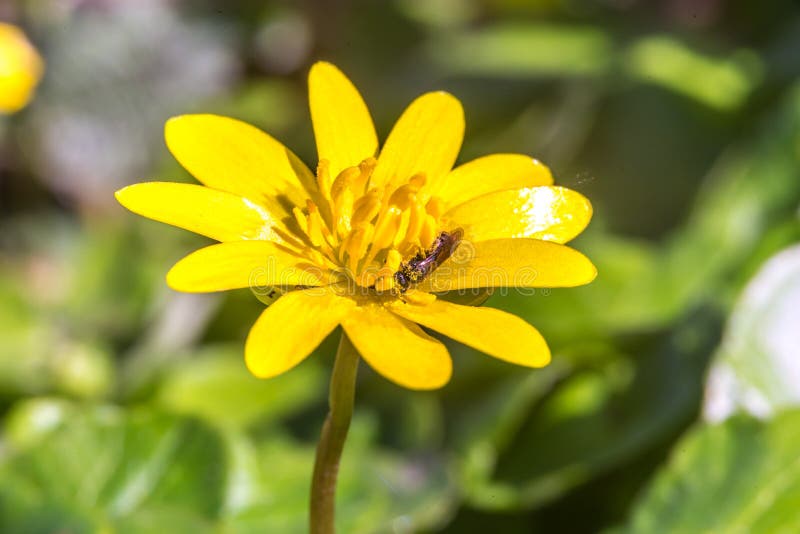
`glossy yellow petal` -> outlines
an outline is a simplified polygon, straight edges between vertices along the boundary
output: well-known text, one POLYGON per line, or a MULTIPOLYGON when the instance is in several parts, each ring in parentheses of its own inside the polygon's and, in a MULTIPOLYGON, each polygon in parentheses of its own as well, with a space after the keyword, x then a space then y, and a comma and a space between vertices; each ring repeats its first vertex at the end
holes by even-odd
POLYGON ((266 209, 240 196, 198 185, 162 182, 150 182, 128 186, 116 192, 116 198, 125 207, 133 212, 148 218, 185 229, 221 241, 230 241, 254 239, 281 241, 272 227, 284 227, 266 209))
POLYGON ((538 161, 526 155, 514 154, 493 154, 476 159, 459 166, 440 180, 431 183, 429 190, 432 195, 440 196, 448 208, 485 194, 504 190, 553 184, 553 178, 548 168, 538 161))
POLYGON ((464 115, 460 102, 450 94, 443 92, 435 92, 422 95, 409 105, 393 128, 379 156, 377 165, 372 176, 372 184, 381 185, 392 182, 404 182, 417 173, 424 173, 429 183, 434 182, 450 171, 457 157, 463 139, 464 127, 464 115))
POLYGON ((495 192, 476 198, 455 207, 445 214, 449 226, 463 228, 465 239, 476 241, 506 238, 533 238, 562 243, 571 240, 583 231, 591 219, 592 209, 590 202, 583 195, 566 188, 554 186, 541 186, 535 187, 495 192))
POLYGON ((249 287, 255 289, 276 286, 318 286, 329 282, 332 276, 330 272, 305 260, 298 257, 284 247, 268 241, 235 241, 208 246, 196 251, 179 261, 167 274, 167 283, 173 289, 186 292, 210 292, 249 287))
POLYGON ((168 147, 177 160, 198 180, 209 187, 239 195, 265 207, 271 213, 282 216, 291 216, 291 205, 305 205, 306 200, 315 189, 314 176, 302 162, 283 145, 256 127, 231 118, 207 115, 185 115, 171 118, 165 125, 165 136, 168 147))
POLYGON ((411 389, 426 390, 439 388, 448 382, 452 373, 452 363, 446 348, 442 343, 426 334, 416 324, 393 314, 380 305, 369 305, 353 309, 341 323, 350 340, 370 366, 383 376, 400 385, 411 389))
POLYGON ((440 300, 423 305, 405 303, 398 301, 390 307, 391 311, 409 320, 441 333, 461 343, 468 345, 489 355, 508 362, 529 367, 542 367, 550 362, 550 351, 544 339, 538 331, 519 317, 494 308, 483 308, 459 305, 440 300))
POLYGON ((281 297, 263 312, 251 330, 245 346, 245 359, 247 367, 254 376, 261 378, 268 378, 276 376, 294 367, 306 358, 336 327, 347 313, 355 304, 352 299, 342 298, 323 288, 293 291, 281 297))
POLYGON ((15 26, 0 22, 0 113, 13 113, 25 107, 31 98, 44 70, 44 65, 40 55, 21 30, 15 26))
POLYGON ((451 257, 435 270, 430 277, 420 283, 419 289, 439 292, 459 289, 487 287, 571 287, 586 284, 595 278, 597 271, 589 259, 579 252, 564 245, 541 240, 520 238, 522 239, 500 239, 476 242, 462 241, 451 257))
POLYGON ((345 75, 335 66, 326 62, 318 62, 312 66, 309 75, 309 102, 319 160, 328 160, 330 164, 330 175, 335 178, 344 168, 355 166, 365 159, 376 155, 378 144, 378 138, 368 109, 357 89, 345 75))

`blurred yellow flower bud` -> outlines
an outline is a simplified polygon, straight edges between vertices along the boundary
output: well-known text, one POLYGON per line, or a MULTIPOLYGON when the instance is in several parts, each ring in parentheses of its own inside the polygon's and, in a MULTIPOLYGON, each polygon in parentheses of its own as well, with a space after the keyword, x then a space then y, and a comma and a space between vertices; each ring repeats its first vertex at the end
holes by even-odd
POLYGON ((0 22, 0 113, 13 113, 25 107, 30 100, 35 89, 43 73, 44 67, 41 57, 22 31, 18 27, 0 22))

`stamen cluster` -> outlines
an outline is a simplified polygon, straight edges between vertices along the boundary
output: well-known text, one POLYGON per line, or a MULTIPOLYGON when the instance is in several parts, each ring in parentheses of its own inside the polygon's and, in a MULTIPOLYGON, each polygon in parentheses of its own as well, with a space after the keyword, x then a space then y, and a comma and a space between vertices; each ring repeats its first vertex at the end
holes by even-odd
POLYGON ((320 160, 317 170, 316 179, 320 194, 317 200, 308 199, 305 210, 295 207, 293 212, 303 243, 294 243, 302 254, 321 264, 337 270, 343 269, 358 286, 383 291, 392 290, 396 284, 394 277, 403 260, 431 246, 437 235, 443 204, 439 197, 430 197, 422 191, 427 179, 424 173, 414 174, 404 182, 392 181, 384 185, 372 184, 371 178, 377 162, 374 158, 368 158, 356 166, 344 169, 334 179, 330 176, 328 160, 320 160))

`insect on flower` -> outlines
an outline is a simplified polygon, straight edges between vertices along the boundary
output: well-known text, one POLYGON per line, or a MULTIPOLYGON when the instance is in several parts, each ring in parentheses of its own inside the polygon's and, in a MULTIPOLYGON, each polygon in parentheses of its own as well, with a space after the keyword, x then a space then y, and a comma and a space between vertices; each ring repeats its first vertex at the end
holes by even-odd
POLYGON ((267 306, 247 337, 244 360, 252 373, 261 379, 277 376, 300 364, 340 325, 356 351, 375 370, 401 386, 419 390, 440 388, 451 378, 452 362, 444 344, 421 329, 425 327, 501 360, 528 367, 543 367, 552 357, 542 334, 524 320, 502 310, 455 303, 438 295, 454 291, 487 290, 496 287, 571 287, 589 283, 597 273, 588 257, 566 244, 585 229, 593 214, 589 200, 575 191, 554 184, 548 167, 526 154, 489 154, 455 166, 464 133, 464 109, 454 96, 437 90, 418 97, 403 112, 381 147, 367 105, 351 81, 331 63, 319 62, 309 73, 309 103, 318 151, 316 173, 277 140, 253 126, 231 118, 205 114, 176 116, 165 123, 166 144, 178 161, 204 185, 158 182, 131 185, 116 193, 121 203, 134 212, 220 241, 187 255, 168 272, 167 282, 175 291, 206 292, 250 288, 267 306))
POLYGON ((402 293, 408 290, 411 284, 415 284, 423 280, 451 256, 460 243, 463 236, 463 230, 459 228, 451 232, 443 231, 436 237, 431 246, 424 252, 419 252, 412 258, 406 262, 402 263, 398 271, 394 274, 394 278, 402 293))

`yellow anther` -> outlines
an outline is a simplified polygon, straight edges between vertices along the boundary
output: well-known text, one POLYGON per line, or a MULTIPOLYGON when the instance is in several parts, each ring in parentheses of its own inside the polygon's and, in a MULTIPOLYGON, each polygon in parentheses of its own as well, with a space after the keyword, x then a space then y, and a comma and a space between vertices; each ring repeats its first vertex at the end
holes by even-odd
POLYGON ((395 281, 393 276, 384 276, 377 279, 375 283, 375 289, 379 292, 383 292, 391 290, 395 285, 395 281))
POLYGON ((420 244, 424 249, 428 249, 433 243, 437 234, 436 221, 433 216, 427 214, 419 234, 419 238, 420 244))
POLYGON ((274 229, 276 234, 279 239, 276 241, 283 245, 296 250, 300 250, 306 247, 306 241, 302 238, 306 235, 304 230, 300 232, 301 236, 278 229, 274 229))
POLYGON ((306 247, 306 256, 313 262, 321 265, 330 264, 330 260, 327 259, 319 250, 306 247))
POLYGON ((370 245, 373 241, 375 232, 375 227, 371 224, 364 225, 365 235, 364 241, 359 250, 359 257, 362 258, 366 255, 370 245))
POLYGON ((319 208, 314 202, 307 198, 306 204, 307 210, 309 214, 308 217, 309 220, 313 218, 319 219, 319 227, 322 234, 326 239, 326 240, 330 240, 331 234, 319 208))
POLYGON ((334 214, 335 220, 335 227, 339 236, 345 236, 350 232, 351 226, 351 216, 353 209, 353 193, 348 187, 339 195, 338 200, 335 205, 336 207, 334 214))
POLYGON ((319 247, 323 246, 326 240, 326 236, 330 236, 330 235, 320 214, 318 207, 309 199, 307 203, 308 214, 307 218, 308 222, 308 228, 307 235, 314 246, 319 247))
POLYGON ((362 161, 359 165, 360 174, 354 182, 353 187, 357 193, 363 193, 369 187, 369 180, 377 164, 377 158, 371 157, 362 161))
POLYGON ((322 197, 314 197, 320 204, 307 200, 306 209, 293 208, 292 213, 297 223, 298 232, 294 232, 298 253, 313 262, 348 274, 356 283, 364 287, 374 287, 379 291, 392 290, 396 285, 395 274, 401 267, 403 260, 429 248, 437 235, 438 221, 445 209, 442 201, 419 192, 426 186, 427 176, 423 173, 417 173, 403 182, 393 178, 387 182, 394 185, 370 188, 370 180, 377 163, 376 158, 370 157, 332 177, 328 160, 319 160, 316 179, 322 197))
POLYGON ((402 298, 407 302, 418 305, 426 305, 430 304, 436 300, 436 295, 434 294, 414 289, 410 289, 404 293, 402 298))
POLYGON ((333 228, 339 237, 345 236, 350 230, 350 220, 353 208, 354 196, 351 186, 360 173, 359 167, 350 167, 343 170, 336 178, 333 182, 330 192, 331 202, 331 209, 333 220, 333 228))
POLYGON ((416 201, 416 195, 414 189, 408 185, 408 184, 401 186, 394 191, 390 197, 389 202, 390 205, 396 206, 403 210, 407 209, 410 205, 416 201))
POLYGON ((302 233, 308 235, 308 223, 307 218, 298 207, 294 207, 292 210, 293 215, 302 233))
POLYGON ((371 270, 365 270, 359 275, 357 279, 357 283, 363 287, 371 287, 375 285, 377 280, 377 277, 375 272, 371 270))
POLYGON ((374 227, 369 224, 353 229, 344 241, 342 248, 347 252, 349 259, 349 267, 354 274, 357 270, 359 260, 364 257, 374 234, 374 227))
POLYGON ((421 247, 415 244, 404 242, 398 249, 403 258, 407 258, 413 256, 419 252, 424 251, 421 247))
POLYGON ((329 169, 329 160, 323 159, 318 162, 316 178, 319 191, 321 192, 326 199, 330 200, 330 193, 332 182, 329 169))
POLYGON ((315 247, 319 247, 323 244, 324 240, 321 229, 321 220, 317 217, 309 217, 308 222, 308 237, 311 242, 315 247))
POLYGON ((413 205, 410 211, 410 215, 408 227, 405 234, 405 241, 411 243, 419 243, 419 235, 425 220, 427 214, 424 207, 418 203, 413 205))
POLYGON ((438 220, 443 214, 445 206, 444 207, 444 203, 440 197, 433 197, 429 199, 426 205, 426 212, 438 220))
POLYGON ((411 216, 411 210, 407 209, 402 212, 399 223, 398 227, 394 236, 393 243, 396 248, 398 246, 405 241, 405 237, 408 229, 411 216))
POLYGON ((351 225, 356 226, 365 222, 370 222, 380 213, 381 205, 380 201, 376 193, 368 193, 368 194, 360 198, 354 203, 353 210, 353 214, 351 220, 351 225))
POLYGON ((392 273, 398 271, 401 263, 402 263, 402 256, 398 250, 393 248, 388 251, 386 256, 385 263, 386 268, 392 273))
POLYGON ((357 167, 349 167, 341 171, 332 184, 330 189, 331 197, 335 202, 340 195, 355 181, 360 174, 360 169, 357 167))
POLYGON ((408 186, 410 186, 416 193, 423 188, 427 181, 427 177, 425 173, 417 173, 410 178, 408 182, 408 186))
POLYGON ((358 271, 358 262, 360 258, 359 251, 365 237, 365 232, 363 228, 357 228, 350 232, 344 240, 341 249, 347 256, 348 268, 353 275, 358 271))
POLYGON ((389 207, 379 218, 372 244, 373 256, 379 251, 387 247, 392 243, 399 226, 402 212, 396 207, 389 207))

